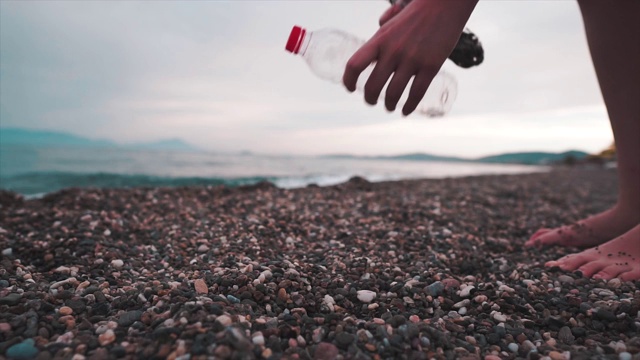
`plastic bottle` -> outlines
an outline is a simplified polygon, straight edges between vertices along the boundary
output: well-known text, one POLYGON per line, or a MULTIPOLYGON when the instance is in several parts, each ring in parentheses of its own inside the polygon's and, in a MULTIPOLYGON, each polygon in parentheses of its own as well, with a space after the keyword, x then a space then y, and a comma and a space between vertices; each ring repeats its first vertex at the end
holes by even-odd
MULTIPOLYGON (((341 83, 348 59, 366 42, 356 37, 338 29, 324 29, 311 32, 299 26, 294 26, 291 32, 285 48, 289 52, 302 56, 312 71, 320 78, 337 83, 341 83)), ((440 70, 431 83, 424 97, 415 111, 429 117, 441 117, 449 111, 457 94, 457 82, 452 75, 444 71, 440 70)), ((356 87, 361 92, 373 69, 374 63, 360 74, 356 87)), ((399 101, 403 102, 410 86, 409 83, 404 95, 399 101)), ((384 94, 387 86, 381 93, 384 94)))

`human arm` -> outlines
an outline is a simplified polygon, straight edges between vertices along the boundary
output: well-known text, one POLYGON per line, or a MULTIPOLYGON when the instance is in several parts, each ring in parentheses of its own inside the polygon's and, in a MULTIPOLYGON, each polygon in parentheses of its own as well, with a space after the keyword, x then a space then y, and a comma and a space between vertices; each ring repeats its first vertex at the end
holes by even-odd
POLYGON ((372 105, 376 103, 384 86, 391 77, 385 98, 385 105, 389 111, 393 111, 411 78, 415 76, 408 98, 403 108, 403 114, 408 115, 414 111, 426 92, 432 80, 457 43, 467 21, 476 5, 477 0, 413 0, 403 10, 396 4, 384 13, 380 20, 381 26, 374 36, 359 49, 348 61, 343 78, 344 84, 349 91, 355 90, 357 80, 361 72, 374 62, 375 66, 364 87, 366 102, 372 105))

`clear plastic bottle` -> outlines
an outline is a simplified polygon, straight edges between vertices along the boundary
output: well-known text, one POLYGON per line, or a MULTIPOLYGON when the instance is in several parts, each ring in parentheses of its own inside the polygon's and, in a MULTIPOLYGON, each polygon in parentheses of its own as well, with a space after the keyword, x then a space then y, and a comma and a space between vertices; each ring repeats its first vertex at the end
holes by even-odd
MULTIPOLYGON (((346 65, 351 56, 366 42, 343 31, 335 29, 324 29, 311 32, 298 26, 294 26, 286 45, 286 51, 302 56, 312 71, 320 78, 341 84, 346 65)), ((424 97, 415 111, 429 117, 441 117, 449 111, 457 95, 457 83, 455 77, 441 69, 433 80, 424 97)), ((373 64, 360 74, 356 87, 361 92, 373 69, 373 64)), ((404 102, 406 98, 407 88, 400 101, 404 102)), ((381 93, 384 94, 387 86, 381 93)))

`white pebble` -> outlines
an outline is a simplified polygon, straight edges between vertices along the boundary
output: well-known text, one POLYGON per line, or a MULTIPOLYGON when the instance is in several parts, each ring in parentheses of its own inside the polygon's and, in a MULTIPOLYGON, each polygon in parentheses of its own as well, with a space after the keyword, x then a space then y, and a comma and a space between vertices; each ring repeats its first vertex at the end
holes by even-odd
POLYGON ((495 312, 493 315, 493 318, 497 321, 501 322, 505 322, 507 320, 507 316, 499 312, 495 312))
POLYGON ((112 260, 111 263, 112 266, 117 269, 121 269, 122 268, 124 264, 123 260, 117 259, 116 260, 112 260))
POLYGON ((508 346, 509 350, 515 353, 517 353, 519 348, 518 344, 514 343, 510 343, 508 346))
POLYGON ((7 248, 2 250, 2 255, 5 256, 11 256, 12 254, 12 248, 7 248))
POLYGON ((368 290, 360 290, 358 291, 357 292, 357 297, 361 302, 365 303, 369 303, 374 299, 375 299, 377 295, 375 292, 368 290))
POLYGON ((471 285, 470 285, 461 290, 459 295, 461 296, 459 297, 465 298, 469 297, 471 292, 475 287, 471 285))
POLYGON ((628 352, 622 352, 620 353, 619 354, 619 360, 630 360, 632 359, 632 355, 628 352))

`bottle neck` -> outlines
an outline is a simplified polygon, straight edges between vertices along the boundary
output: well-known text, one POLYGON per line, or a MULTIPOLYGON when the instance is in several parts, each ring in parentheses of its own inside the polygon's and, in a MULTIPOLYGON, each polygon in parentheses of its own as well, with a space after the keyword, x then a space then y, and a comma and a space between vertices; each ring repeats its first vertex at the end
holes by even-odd
POLYGON ((299 49, 298 54, 301 56, 305 56, 305 54, 307 50, 312 37, 313 32, 306 32, 302 39, 299 49))

